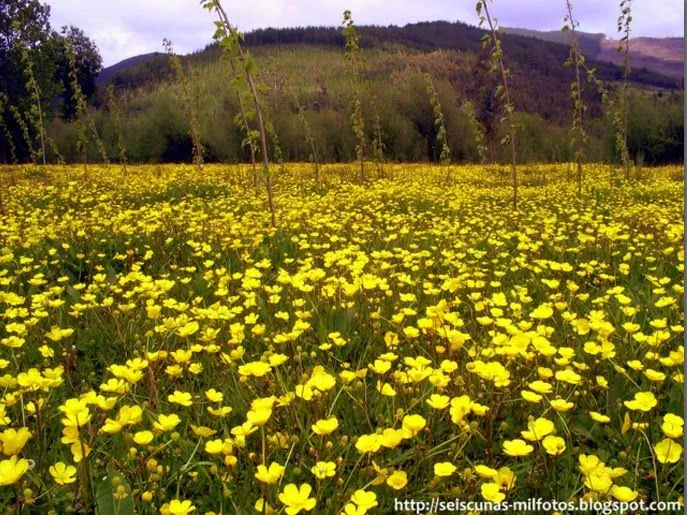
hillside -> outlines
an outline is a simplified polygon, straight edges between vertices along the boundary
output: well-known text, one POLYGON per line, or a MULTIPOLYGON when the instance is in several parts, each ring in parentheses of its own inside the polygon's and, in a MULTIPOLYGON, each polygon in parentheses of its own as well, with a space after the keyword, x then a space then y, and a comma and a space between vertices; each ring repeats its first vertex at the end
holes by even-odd
MULTIPOLYGON (((431 74, 441 102, 453 157, 457 162, 477 160, 476 128, 471 118, 475 115, 487 146, 489 160, 502 159, 501 104, 493 95, 497 80, 489 71, 487 52, 480 47, 481 30, 461 23, 430 22, 397 27, 360 27, 365 60, 363 97, 365 124, 371 138, 375 120, 379 118, 386 159, 397 161, 437 160, 438 152, 434 119, 421 74, 431 74)), ((260 78, 265 83, 265 101, 286 160, 301 161, 310 158, 292 89, 317 140, 320 160, 337 162, 355 159, 356 141, 348 127, 352 89, 344 58, 343 40, 339 30, 328 26, 284 29, 264 29, 245 34, 245 44, 256 57, 260 78)), ((572 158, 569 140, 572 69, 562 66, 570 50, 565 45, 506 33, 502 38, 507 62, 512 71, 512 97, 518 113, 520 158, 524 161, 558 161, 572 158)), ((122 66, 99 86, 115 84, 124 115, 126 145, 131 161, 188 161, 192 151, 181 96, 166 55, 150 55, 132 66, 122 66)), ((228 68, 215 44, 182 58, 191 82, 191 94, 198 111, 207 161, 246 161, 249 156, 241 143, 244 137, 234 121, 238 107, 228 68)), ((631 75, 642 110, 630 115, 643 117, 646 130, 631 137, 632 154, 641 154, 647 163, 675 162, 682 157, 682 96, 674 79, 644 70, 637 70, 631 75)), ((588 107, 586 122, 590 135, 588 159, 605 162, 614 158, 613 131, 592 86, 584 84, 584 96, 588 107)), ((77 159, 74 127, 62 123, 54 129, 69 159, 77 159)), ((588 60, 613 92, 623 69, 610 63, 588 60)), ((117 153, 109 111, 104 109, 96 113, 112 155, 117 153)))
POLYGON ((96 82, 100 84, 108 81, 118 74, 132 68, 151 60, 157 56, 162 55, 158 52, 153 52, 151 53, 143 54, 127 58, 113 65, 103 69, 98 76, 96 82))
MULTIPOLYGON (((667 76, 684 79, 684 38, 631 38, 630 43, 630 62, 633 69, 645 68, 667 76)), ((620 64, 623 56, 617 52, 618 41, 611 39, 603 39, 601 43, 601 51, 595 58, 602 60, 620 64)))
MULTIPOLYGON (((572 34, 569 32, 563 32, 559 30, 549 31, 541 31, 529 29, 512 27, 502 27, 504 33, 515 35, 562 44, 566 46, 570 46, 572 41, 572 34)), ((591 33, 579 31, 577 33, 579 39, 581 52, 586 56, 596 60, 601 51, 601 41, 606 39, 606 35, 602 33, 591 33)))
MULTIPOLYGON (((411 24, 402 27, 392 26, 363 26, 359 28, 363 47, 375 48, 393 45, 424 52, 443 49, 482 54, 481 45, 482 30, 464 23, 436 21, 411 24)), ((538 83, 542 76, 552 78, 557 84, 569 81, 568 73, 561 74, 560 66, 568 54, 566 34, 555 32, 540 32, 523 29, 506 29, 508 33, 503 36, 503 47, 513 67, 525 70, 532 84, 538 83)), ((245 43, 252 48, 277 45, 321 45, 343 49, 344 42, 339 29, 334 27, 297 27, 281 29, 259 29, 245 34, 245 43)), ((164 64, 166 60, 162 54, 145 54, 121 62, 105 69, 99 78, 100 83, 112 81, 117 85, 127 87, 138 87, 155 83, 169 75, 169 67, 164 64)), ((610 59, 603 44, 604 34, 582 34, 582 48, 588 55, 589 65, 597 69, 599 78, 609 81, 618 80, 622 75, 621 67, 605 62, 610 59), (594 55, 603 55, 604 60, 596 60, 594 55)), ((639 85, 663 88, 675 88, 678 84, 673 75, 668 76, 637 66, 632 75, 632 81, 639 85)), ((212 43, 205 49, 186 56, 190 62, 205 62, 217 59, 220 54, 212 43)), ((642 53, 647 61, 657 49, 657 45, 644 43, 642 53)), ((664 53, 657 53, 656 58, 662 62, 668 59, 664 53)))
MULTIPOLYGON (((635 72, 643 69, 680 80, 684 78, 684 38, 675 37, 657 38, 640 37, 630 39, 630 59, 631 67, 635 72)), ((581 52, 589 58, 621 65, 623 57, 617 50, 620 40, 609 38, 604 34, 594 33, 578 32, 581 52)), ((527 29, 503 27, 506 33, 528 37, 546 41, 559 43, 570 46, 573 35, 569 32, 564 33, 560 31, 539 31, 527 29)))

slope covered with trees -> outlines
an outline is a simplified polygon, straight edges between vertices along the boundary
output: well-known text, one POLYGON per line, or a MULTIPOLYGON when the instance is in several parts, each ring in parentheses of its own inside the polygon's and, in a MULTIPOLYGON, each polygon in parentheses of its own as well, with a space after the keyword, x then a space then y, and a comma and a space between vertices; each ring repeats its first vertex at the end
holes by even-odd
MULTIPOLYGON (((485 138, 488 160, 500 161, 501 118, 503 114, 494 95, 495 83, 480 43, 484 31, 464 23, 428 22, 396 27, 359 27, 365 64, 362 72, 365 125, 371 131, 374 115, 371 102, 380 121, 380 138, 388 160, 438 160, 440 153, 432 110, 422 79, 424 72, 432 75, 443 110, 451 153, 456 162, 478 160, 478 144, 470 113, 475 113, 485 138)), ((301 113, 311 127, 321 161, 347 161, 355 157, 355 139, 344 127, 348 123, 351 88, 343 61, 344 40, 340 30, 331 26, 256 30, 245 35, 245 44, 256 57, 261 78, 267 87, 268 108, 287 160, 307 160, 311 152, 302 133, 301 113)), ((95 121, 109 155, 117 155, 117 139, 106 99, 106 87, 115 86, 125 128, 124 142, 131 160, 143 162, 192 161, 192 144, 169 57, 159 52, 134 58, 103 71, 94 100, 95 121)), ((569 143, 571 70, 562 66, 569 49, 564 45, 511 34, 502 35, 506 62, 512 72, 512 97, 517 110, 523 161, 554 161, 571 159, 572 153, 569 143)), ((215 45, 181 58, 188 75, 200 121, 203 147, 208 161, 239 161, 249 159, 242 135, 233 120, 240 110, 235 96, 227 86, 231 75, 228 65, 220 59, 220 49, 215 45)), ((641 134, 631 134, 629 144, 634 157, 640 156, 648 163, 678 162, 683 158, 682 93, 674 79, 644 70, 632 70, 633 94, 642 99, 629 116, 644 116, 641 134)), ((610 122, 592 85, 585 85, 583 95, 589 110, 589 159, 608 161, 616 159, 610 122)), ((48 129, 67 160, 78 160, 77 127, 64 117, 52 117, 48 129)), ((611 63, 588 61, 613 93, 624 71, 611 63)), ((98 154, 94 146, 89 152, 95 160, 98 154)))

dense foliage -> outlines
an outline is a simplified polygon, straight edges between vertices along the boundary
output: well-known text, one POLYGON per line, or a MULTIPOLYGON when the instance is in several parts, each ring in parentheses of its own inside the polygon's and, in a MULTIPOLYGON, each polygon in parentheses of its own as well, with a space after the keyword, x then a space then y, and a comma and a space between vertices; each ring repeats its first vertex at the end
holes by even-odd
MULTIPOLYGON (((465 108, 468 102, 475 107, 491 160, 503 159, 499 149, 501 108, 494 94, 496 83, 484 62, 486 55, 479 45, 483 31, 461 23, 432 22, 396 27, 360 27, 361 43, 367 65, 362 78, 368 84, 364 124, 372 140, 375 114, 371 111, 372 98, 381 99, 373 106, 381 121, 383 142, 388 160, 438 160, 440 152, 429 96, 422 92, 421 73, 430 73, 437 86, 441 103, 445 107, 451 151, 456 161, 477 161, 477 145, 465 108)), ((246 34, 245 42, 256 54, 273 102, 275 126, 292 160, 306 160, 310 153, 302 138, 301 108, 315 129, 323 161, 346 161, 356 156, 354 139, 338 130, 343 120, 350 118, 349 105, 354 94, 343 65, 345 37, 329 26, 285 29, 261 29, 246 34), (291 76, 295 82, 295 94, 305 100, 299 108, 290 92, 291 76)), ((506 63, 513 71, 512 93, 524 144, 520 154, 523 161, 551 161, 573 159, 574 152, 569 143, 570 108, 569 87, 573 71, 562 67, 569 49, 562 45, 506 34, 503 39, 506 63)), ((131 101, 129 112, 137 118, 147 112, 161 123, 132 134, 132 140, 158 140, 136 156, 139 161, 191 160, 189 153, 170 152, 169 144, 184 139, 173 121, 180 118, 167 92, 172 75, 169 62, 164 56, 153 56, 142 63, 115 73, 108 79, 131 101)), ((641 156, 645 163, 681 162, 683 149, 681 114, 683 96, 673 80, 638 69, 630 75, 642 105, 637 116, 653 113, 642 121, 643 134, 630 135, 634 160, 641 156)), ((246 160, 239 138, 223 120, 238 114, 231 92, 222 91, 227 75, 217 63, 220 51, 214 45, 184 58, 187 67, 198 69, 198 104, 207 106, 203 136, 212 160, 246 160), (224 142, 220 148, 212 140, 224 142)), ((584 87, 584 102, 589 106, 590 160, 618 161, 612 138, 611 123, 593 86, 584 87)), ((621 67, 588 60, 588 65, 597 67, 597 75, 616 95, 616 81, 624 75, 621 67)), ((190 149, 188 141, 181 146, 190 149)))
MULTIPOLYGON (((379 116, 386 159, 393 161, 438 161, 441 152, 432 105, 423 80, 423 72, 430 73, 442 107, 448 142, 454 161, 479 161, 478 143, 465 103, 471 103, 483 130, 488 160, 508 158, 498 144, 502 136, 499 120, 502 116, 501 105, 494 95, 495 79, 474 53, 440 50, 427 53, 396 46, 389 48, 364 48, 366 67, 362 73, 366 88, 362 91, 364 124, 368 131, 368 142, 373 139, 374 115, 369 107, 372 94, 376 97, 375 108, 379 116)), ((350 120, 351 85, 341 49, 322 46, 296 45, 253 48, 262 80, 266 84, 270 115, 288 161, 307 161, 312 152, 310 145, 303 136, 301 109, 312 131, 319 158, 323 162, 346 162, 356 158, 356 141, 352 132, 340 129, 350 120), (294 99, 291 90, 297 95, 301 110, 294 99)), ((146 87, 118 89, 126 127, 125 144, 133 161, 142 162, 192 161, 192 146, 180 97, 180 86, 164 80, 146 87)), ((197 103, 206 161, 249 161, 249 151, 241 145, 245 135, 232 123, 239 110, 235 94, 228 86, 231 72, 226 64, 213 59, 194 60, 192 56, 185 60, 187 68, 196 70, 190 77, 194 99, 197 103)), ((641 153, 645 163, 681 162, 683 150, 682 93, 672 90, 643 90, 635 88, 630 104, 630 139, 633 159, 641 153)), ((573 160, 574 152, 569 143, 570 109, 568 84, 560 86, 559 97, 542 92, 539 96, 551 103, 549 109, 559 113, 556 120, 547 119, 548 114, 526 109, 517 112, 519 159, 524 162, 573 160)), ((617 161, 612 122, 604 114, 598 98, 587 99, 591 117, 586 121, 590 139, 588 159, 595 161, 617 161)), ((74 128, 59 122, 50 129, 68 159, 74 159, 74 128)), ((117 154, 111 116, 105 109, 97 114, 98 122, 110 147, 110 156, 117 154)), ((130 71, 150 69, 155 76, 166 73, 156 58, 130 71)), ((516 105, 523 90, 527 93, 539 83, 536 78, 530 83, 518 83, 513 92, 516 105)), ((518 81, 518 70, 514 69, 514 81, 518 81)), ((594 88, 586 87, 585 92, 590 95, 594 88)), ((98 160, 94 148, 91 157, 98 160)))
POLYGON ((31 79, 26 69, 30 63, 38 90, 42 114, 47 119, 73 120, 78 110, 72 82, 69 76, 68 47, 73 51, 78 85, 87 100, 94 101, 96 91, 96 79, 101 69, 101 58, 94 43, 77 26, 65 27, 63 33, 53 30, 50 24, 50 7, 35 0, 3 0, 0 4, 0 120, 0 127, 6 127, 7 131, 0 131, 0 161, 4 163, 11 162, 10 147, 15 147, 16 158, 22 161, 27 160, 31 152, 31 146, 22 130, 22 123, 30 124, 25 120, 19 120, 10 110, 11 105, 20 113, 27 113, 36 108, 35 93, 27 84, 31 79))

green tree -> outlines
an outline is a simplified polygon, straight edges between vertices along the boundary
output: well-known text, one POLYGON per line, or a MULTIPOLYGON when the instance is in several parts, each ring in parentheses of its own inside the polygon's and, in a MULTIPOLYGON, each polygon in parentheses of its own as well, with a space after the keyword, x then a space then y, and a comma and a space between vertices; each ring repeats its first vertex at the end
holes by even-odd
POLYGON ((342 33, 346 42, 346 51, 345 58, 349 66, 349 70, 353 92, 351 103, 352 112, 351 116, 352 128, 357 140, 356 149, 357 158, 360 164, 360 179, 361 185, 365 180, 364 160, 365 154, 365 124, 362 111, 361 84, 362 57, 360 46, 360 37, 355 27, 350 10, 345 10, 343 17, 343 23, 344 27, 342 33))
POLYGON ((86 101, 90 103, 95 99, 96 91, 96 80, 102 68, 102 59, 96 46, 78 27, 68 26, 61 36, 55 33, 54 37, 57 48, 55 80, 64 91, 61 116, 68 120, 72 120, 76 117, 78 108, 74 100, 74 85, 70 75, 70 63, 69 54, 73 54, 74 60, 73 64, 75 68, 78 86, 86 101))
MULTIPOLYGON (((68 46, 72 49, 79 84, 88 101, 93 98, 95 91, 95 80, 101 68, 101 59, 96 47, 78 28, 73 27, 63 36, 50 27, 50 7, 35 0, 2 0, 0 6, 0 93, 4 94, 6 103, 17 109, 24 119, 31 110, 41 108, 37 119, 45 126, 46 122, 58 115, 74 117, 76 109, 69 71, 68 46)), ((23 127, 8 107, 4 112, 3 124, 6 130, 0 133, 0 146, 4 163, 8 161, 7 148, 14 146, 17 159, 23 161, 31 157, 29 145, 25 140, 23 127)), ((55 145, 44 130, 36 132, 42 134, 43 140, 41 151, 45 157, 45 144, 55 145)), ((29 120, 28 127, 32 129, 33 125, 29 120)))

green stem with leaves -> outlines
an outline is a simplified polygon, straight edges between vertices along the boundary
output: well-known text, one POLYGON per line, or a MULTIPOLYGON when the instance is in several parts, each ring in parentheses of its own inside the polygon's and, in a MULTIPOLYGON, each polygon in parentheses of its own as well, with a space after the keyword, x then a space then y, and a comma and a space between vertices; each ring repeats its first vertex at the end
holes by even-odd
POLYGON ((203 149, 202 145, 197 111, 192 101, 191 96, 190 84, 180 59, 174 52, 172 42, 165 38, 163 41, 163 45, 168 55, 181 89, 181 95, 186 116, 189 122, 189 134, 191 138, 193 147, 193 162, 197 167, 199 171, 202 169, 203 161, 203 149))
POLYGON ((125 174, 127 170, 127 155, 123 137, 121 113, 115 97, 115 89, 113 85, 109 85, 107 90, 108 100, 107 104, 113 120, 114 129, 117 141, 119 157, 119 161, 123 166, 125 174))
POLYGON ((76 113, 79 127, 77 148, 82 155, 84 166, 84 171, 86 171, 87 157, 87 133, 89 130, 93 138, 102 161, 105 165, 109 165, 109 160, 103 144, 96 127, 95 122, 88 110, 87 102, 80 85, 78 78, 76 62, 76 58, 72 42, 67 31, 67 27, 63 27, 62 32, 65 38, 66 44, 66 53, 69 66, 69 70, 68 74, 72 91, 72 97, 76 105, 76 113))
POLYGON ((573 18, 571 0, 566 0, 567 13, 564 18, 565 23, 562 29, 563 32, 570 31, 572 36, 572 43, 569 56, 565 62, 565 66, 574 66, 575 78, 571 85, 571 99, 573 103, 573 121, 572 128, 573 144, 575 147, 575 157, 577 168, 578 199, 582 197, 582 191, 584 148, 588 140, 587 134, 584 128, 583 120, 586 109, 582 96, 582 87, 580 77, 580 69, 584 62, 584 58, 579 49, 579 41, 576 30, 580 23, 573 18))
POLYGON ((496 88, 496 94, 502 101, 508 123, 508 134, 502 139, 502 143, 510 142, 511 152, 511 167, 513 190, 513 209, 517 211, 518 197, 518 186, 517 159, 515 138, 516 134, 516 125, 514 117, 515 108, 511 100, 509 85, 510 70, 505 65, 503 59, 504 54, 499 36, 497 31, 496 22, 491 16, 488 9, 488 0, 478 0, 476 7, 480 28, 486 22, 488 26, 488 31, 482 38, 483 47, 491 46, 491 71, 499 73, 502 83, 496 88))
POLYGON ((472 102, 467 101, 461 106, 461 110, 467 118, 469 126, 475 142, 477 158, 480 163, 485 163, 487 159, 487 148, 484 142, 485 138, 484 130, 476 115, 472 102))
MULTIPOLYGON (((436 131, 436 141, 440 148, 439 160, 441 164, 448 167, 451 160, 451 152, 448 144, 447 133, 445 127, 443 111, 441 105, 438 95, 431 77, 429 73, 425 73, 424 78, 425 86, 434 115, 434 123, 436 131)), ((449 178, 449 172, 447 167, 447 181, 449 178)))
POLYGON ((343 17, 343 23, 344 27, 342 33, 346 42, 346 48, 345 59, 349 66, 350 73, 353 90, 353 97, 351 101, 351 106, 352 110, 351 119, 353 131, 357 139, 356 150, 357 158, 360 164, 360 181, 362 185, 365 181, 364 159, 365 155, 365 125, 362 111, 361 88, 361 70, 362 64, 361 60, 360 37, 355 27, 350 10, 345 10, 343 17))
POLYGON ((297 96, 290 82, 287 79, 286 86, 295 103, 299 118, 303 125, 306 141, 306 142, 310 147, 310 159, 313 164, 315 180, 315 184, 319 186, 319 160, 314 138, 305 114, 304 109, 297 96))
POLYGON ((216 24, 217 29, 215 36, 219 41, 220 47, 224 49, 232 60, 243 70, 243 74, 237 73, 234 78, 238 86, 244 79, 252 97, 259 130, 263 163, 263 172, 265 179, 272 227, 276 227, 276 211, 273 194, 272 179, 269 168, 269 163, 266 125, 258 92, 258 87, 254 75, 257 67, 251 55, 244 51, 240 43, 240 37, 236 27, 232 26, 226 13, 219 0, 204 0, 202 6, 210 11, 215 11, 218 17, 216 24))
POLYGON ((27 76, 26 88, 33 97, 33 103, 31 108, 29 118, 35 130, 38 134, 40 142, 40 157, 44 166, 46 163, 45 139, 40 89, 33 73, 33 63, 30 57, 28 49, 24 46, 21 47, 21 57, 27 76))
POLYGON ((622 134, 624 145, 624 154, 621 156, 625 169, 627 181, 630 177, 630 162, 629 153, 627 149, 628 131, 628 77, 631 70, 629 60, 630 36, 630 24, 632 20, 631 11, 632 0, 621 0, 620 5, 621 12, 617 23, 618 32, 623 34, 617 49, 618 52, 623 52, 623 57, 622 61, 624 70, 623 75, 622 102, 622 134))

